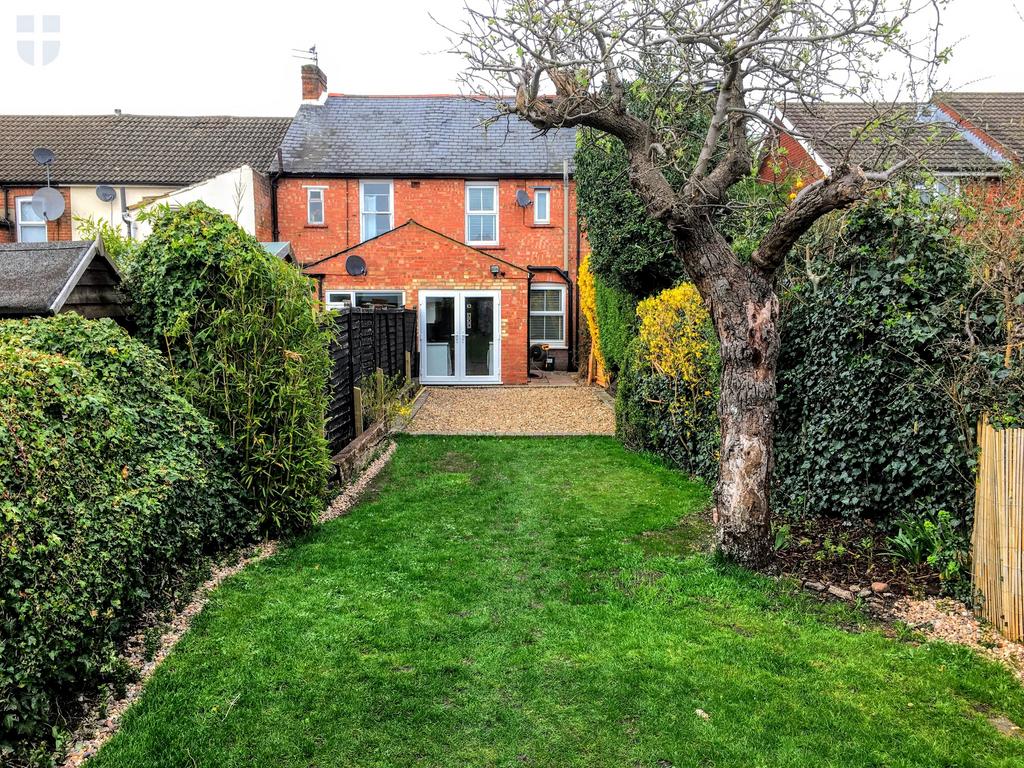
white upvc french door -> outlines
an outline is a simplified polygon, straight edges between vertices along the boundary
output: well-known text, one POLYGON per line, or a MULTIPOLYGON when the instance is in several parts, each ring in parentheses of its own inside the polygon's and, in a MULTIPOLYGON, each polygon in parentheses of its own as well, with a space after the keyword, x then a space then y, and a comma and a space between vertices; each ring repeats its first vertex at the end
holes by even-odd
POLYGON ((424 290, 419 293, 420 379, 424 384, 492 384, 501 382, 500 345, 500 291, 474 291, 424 290))

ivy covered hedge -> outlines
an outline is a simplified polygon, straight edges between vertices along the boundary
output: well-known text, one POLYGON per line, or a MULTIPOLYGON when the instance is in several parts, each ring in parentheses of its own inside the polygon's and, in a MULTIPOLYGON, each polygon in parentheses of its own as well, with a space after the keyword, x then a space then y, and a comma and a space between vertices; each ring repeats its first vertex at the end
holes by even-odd
POLYGON ((969 514, 973 482, 970 438, 978 413, 976 406, 958 399, 967 312, 972 303, 968 252, 954 231, 959 219, 942 203, 924 204, 912 189, 862 205, 818 230, 802 251, 810 257, 791 276, 791 286, 785 296, 784 329, 779 378, 779 411, 776 444, 775 499, 779 508, 799 516, 838 516, 896 521, 912 516, 935 517, 942 508, 960 517, 969 514))
POLYGON ((164 352, 179 392, 220 427, 232 444, 231 466, 264 530, 274 534, 308 528, 322 509, 330 464, 324 433, 329 355, 330 327, 324 314, 317 314, 311 282, 292 266, 269 255, 255 238, 245 232, 229 217, 199 202, 174 210, 165 208, 152 215, 153 232, 130 259, 124 277, 140 337, 164 352))
POLYGON ((636 332, 636 311, 637 299, 629 293, 611 284, 599 275, 594 274, 594 296, 597 324, 599 331, 598 341, 603 361, 615 373, 624 368, 627 362, 627 349, 636 332))
POLYGON ((72 314, 44 320, 0 322, 0 764, 28 761, 33 747, 43 756, 74 695, 117 672, 116 642, 139 611, 164 602, 186 583, 204 553, 252 536, 255 526, 238 500, 240 491, 228 472, 227 451, 214 425, 173 390, 159 354, 132 338, 109 320, 89 321, 72 314))

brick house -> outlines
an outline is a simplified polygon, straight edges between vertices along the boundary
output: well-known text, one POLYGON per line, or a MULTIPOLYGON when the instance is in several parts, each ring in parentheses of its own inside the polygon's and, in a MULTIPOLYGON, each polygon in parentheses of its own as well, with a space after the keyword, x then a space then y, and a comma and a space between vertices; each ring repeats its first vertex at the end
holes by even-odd
POLYGON ((965 125, 951 118, 940 104, 829 102, 810 104, 793 104, 780 108, 764 151, 758 178, 765 183, 787 183, 799 178, 808 182, 824 177, 844 161, 850 161, 867 170, 883 170, 908 157, 919 160, 929 169, 937 186, 950 187, 968 183, 990 183, 998 178, 1008 159, 965 125), (853 138, 869 124, 872 129, 859 141, 853 138))
POLYGON ((575 363, 576 271, 585 241, 577 226, 575 187, 571 175, 576 133, 570 129, 543 135, 524 122, 498 117, 492 101, 447 95, 404 96, 357 96, 326 93, 326 77, 316 65, 303 66, 303 102, 283 140, 280 171, 272 176, 276 217, 272 240, 290 241, 297 261, 316 279, 326 306, 403 306, 419 310, 421 379, 426 383, 477 384, 520 384, 528 382, 530 346, 542 344, 558 369, 571 369, 575 363))
POLYGON ((0 157, 0 242, 66 241, 81 238, 75 218, 111 219, 116 226, 130 228, 123 215, 130 219, 137 208, 187 187, 233 172, 246 179, 245 199, 207 202, 234 216, 244 206, 247 228, 261 240, 270 240, 270 185, 267 170, 291 119, 287 118, 150 116, 114 113, 106 115, 43 116, 37 115, 0 115, 0 133, 5 145, 0 157), (65 212, 57 221, 45 222, 31 209, 30 198, 47 180, 46 169, 35 162, 32 152, 37 146, 52 149, 56 158, 50 170, 51 183, 65 198, 65 212), (113 186, 116 194, 111 204, 97 198, 97 185, 113 186))

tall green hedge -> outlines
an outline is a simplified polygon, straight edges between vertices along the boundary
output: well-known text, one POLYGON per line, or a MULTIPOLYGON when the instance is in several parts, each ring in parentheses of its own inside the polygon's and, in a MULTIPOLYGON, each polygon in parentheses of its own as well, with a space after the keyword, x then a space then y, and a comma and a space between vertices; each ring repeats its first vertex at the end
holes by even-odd
POLYGON ((910 189, 856 208, 806 244, 814 258, 796 271, 785 301, 780 370, 775 482, 777 506, 794 514, 877 518, 887 520, 945 510, 968 513, 972 488, 972 459, 967 438, 975 415, 960 411, 953 386, 959 374, 953 367, 964 338, 965 309, 970 303, 968 256, 954 232, 956 218, 940 204, 922 204, 916 192, 910 189))
POLYGON ((608 366, 614 371, 620 371, 626 365, 628 345, 636 334, 636 311, 637 299, 632 295, 616 287, 595 273, 594 280, 596 313, 600 336, 601 352, 608 366))
POLYGON ((227 451, 215 427, 174 391, 157 352, 131 338, 109 320, 87 321, 70 314, 46 320, 0 322, 0 764, 26 762, 33 751, 43 756, 76 695, 115 671, 115 643, 141 609, 164 602, 179 588, 205 552, 251 536, 255 529, 237 500, 238 490, 227 471, 227 451))
POLYGON ((330 333, 325 317, 316 313, 312 284, 296 268, 267 254, 258 241, 225 215, 199 202, 175 210, 163 209, 152 218, 153 232, 132 257, 125 278, 140 336, 165 353, 179 392, 221 427, 233 444, 232 466, 265 530, 274 533, 308 527, 322 509, 330 461, 324 436, 330 333))

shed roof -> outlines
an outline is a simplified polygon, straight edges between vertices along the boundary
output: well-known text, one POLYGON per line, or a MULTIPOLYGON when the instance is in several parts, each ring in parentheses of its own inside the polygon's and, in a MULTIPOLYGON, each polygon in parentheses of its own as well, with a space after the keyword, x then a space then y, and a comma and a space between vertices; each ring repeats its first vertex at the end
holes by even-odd
POLYGON ((953 174, 997 174, 1002 164, 979 148, 952 123, 935 115, 935 107, 913 103, 821 102, 802 104, 787 104, 781 112, 795 130, 795 134, 831 167, 839 165, 846 159, 867 169, 881 171, 907 158, 919 160, 932 171, 953 174))
POLYGON ((290 122, 289 118, 210 116, 106 115, 0 115, 0 132, 5 147, 0 156, 0 183, 34 184, 46 180, 45 170, 33 160, 32 149, 45 146, 54 151, 56 158, 51 170, 54 184, 119 184, 186 185, 247 164, 260 171, 267 171, 290 122))
POLYGON ((497 101, 478 97, 448 96, 372 96, 330 95, 323 104, 302 104, 285 136, 282 149, 285 173, 305 175, 330 175, 508 177, 550 176, 562 174, 562 159, 571 161, 575 150, 576 130, 571 128, 543 133, 516 117, 498 116, 497 101))
POLYGON ((57 314, 72 290, 95 257, 103 259, 116 276, 116 269, 107 257, 101 242, 97 241, 76 241, 0 244, 0 316, 14 317, 57 314))

